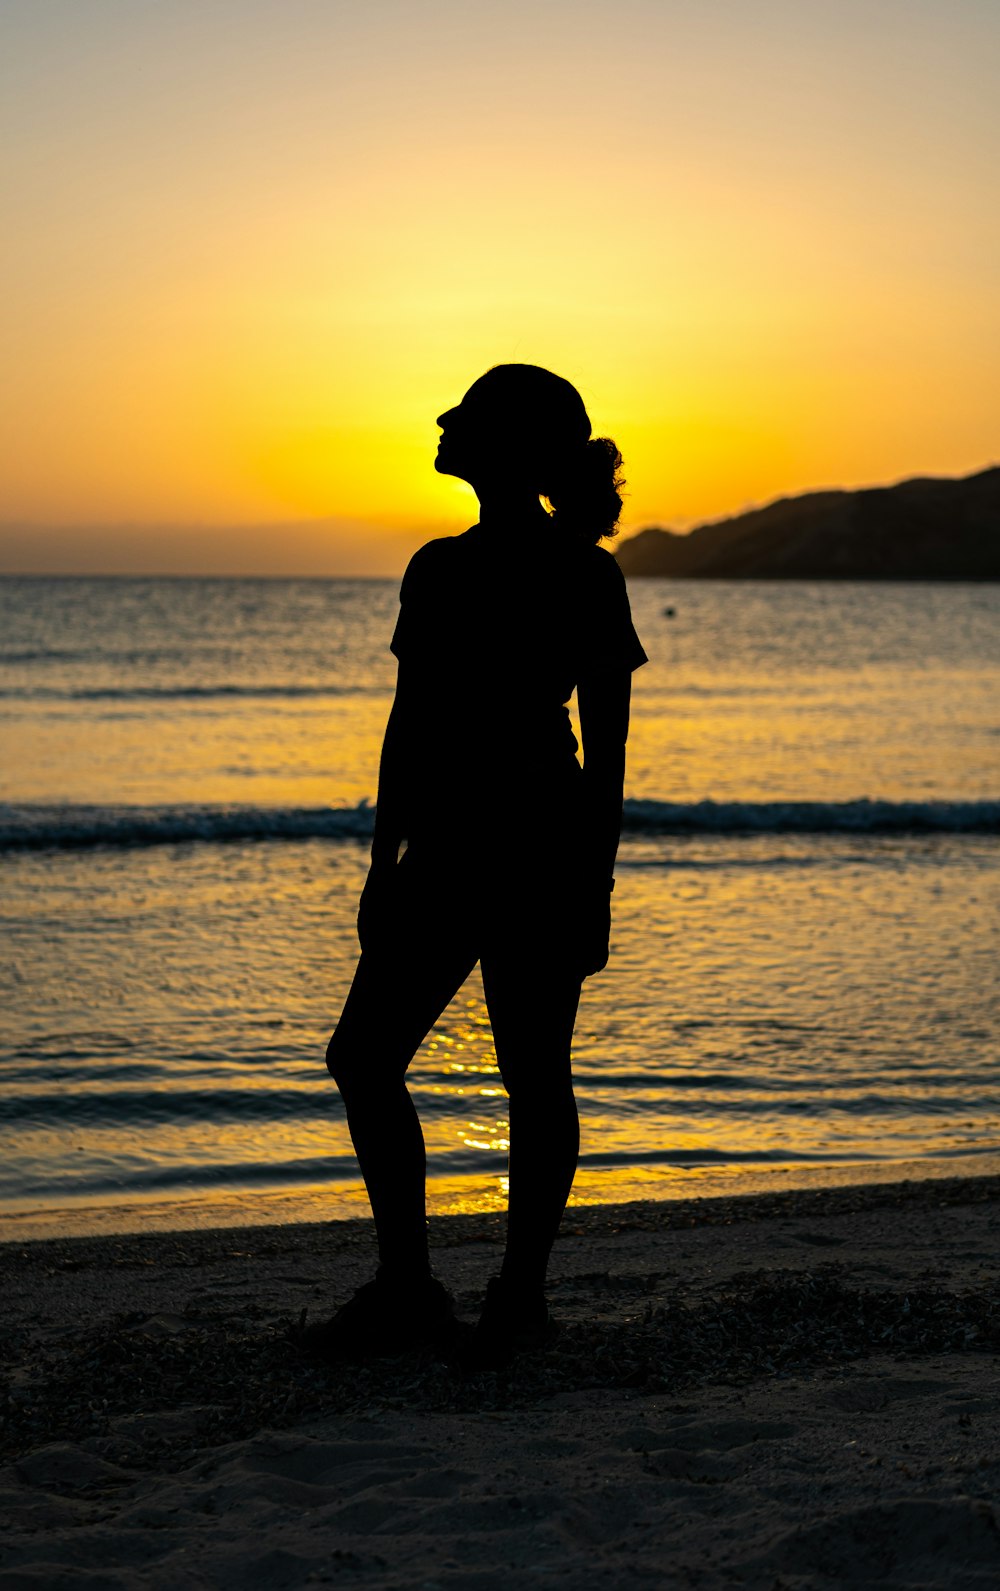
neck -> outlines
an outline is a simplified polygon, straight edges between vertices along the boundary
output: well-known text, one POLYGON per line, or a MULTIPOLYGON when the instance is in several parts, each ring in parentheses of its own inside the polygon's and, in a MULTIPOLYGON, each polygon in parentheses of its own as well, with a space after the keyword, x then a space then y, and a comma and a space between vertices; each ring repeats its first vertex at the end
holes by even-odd
POLYGON ((480 502, 479 524, 485 528, 508 527, 513 523, 542 525, 548 522, 549 516, 543 507, 537 494, 529 490, 498 487, 476 491, 480 502))

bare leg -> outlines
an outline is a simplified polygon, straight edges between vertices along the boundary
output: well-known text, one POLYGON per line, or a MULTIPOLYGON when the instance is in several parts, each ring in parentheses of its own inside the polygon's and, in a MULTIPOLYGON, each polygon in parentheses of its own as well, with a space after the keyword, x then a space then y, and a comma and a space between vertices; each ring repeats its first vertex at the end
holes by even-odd
POLYGON ((527 1103, 521 1093, 511 1099, 510 1192, 508 1214, 507 1245, 501 1272, 504 1282, 521 1291, 543 1290, 549 1258, 575 1175, 579 1150, 579 1120, 571 1081, 561 1088, 537 1093, 527 1103))
POLYGON ((579 1151, 579 1122, 571 1075, 571 1040, 580 996, 581 978, 557 967, 515 965, 511 960, 484 957, 483 978, 501 1073, 510 1101, 509 1207, 506 1251, 501 1274, 506 1285, 519 1292, 534 1293, 543 1290, 548 1260, 574 1179, 579 1151))
POLYGON ((427 1235, 425 1197, 426 1156, 422 1131, 414 1104, 404 1081, 371 1089, 362 1078, 338 1067, 334 1074, 344 1100, 349 1129, 372 1209, 376 1228, 380 1265, 394 1274, 428 1274, 430 1269, 427 1235))
POLYGON ((395 1274, 426 1274, 429 1269, 425 1201, 426 1154, 420 1121, 405 1082, 406 1070, 419 1045, 475 964, 474 951, 430 933, 424 945, 400 938, 375 953, 367 951, 361 957, 342 1016, 327 1050, 327 1065, 344 1098, 349 1128, 375 1220, 381 1266, 395 1274))

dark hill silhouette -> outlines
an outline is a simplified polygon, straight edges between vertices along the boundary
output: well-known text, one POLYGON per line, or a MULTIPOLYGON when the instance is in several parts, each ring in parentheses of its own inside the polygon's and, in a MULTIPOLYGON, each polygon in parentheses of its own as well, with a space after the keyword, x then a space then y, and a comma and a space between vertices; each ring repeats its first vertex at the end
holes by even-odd
POLYGON ((914 478, 889 487, 823 491, 777 500, 764 507, 701 526, 686 535, 651 527, 620 543, 615 553, 625 575, 683 578, 1000 580, 1000 466, 960 479, 914 478))

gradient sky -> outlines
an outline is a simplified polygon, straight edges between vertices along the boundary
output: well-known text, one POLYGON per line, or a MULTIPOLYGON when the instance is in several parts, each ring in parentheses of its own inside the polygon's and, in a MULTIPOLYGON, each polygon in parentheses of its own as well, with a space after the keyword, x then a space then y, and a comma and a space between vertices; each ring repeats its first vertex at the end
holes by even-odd
POLYGON ((475 520, 469 488, 434 475, 435 420, 489 364, 517 359, 549 365, 581 387, 598 432, 614 434, 627 459, 626 525, 689 525, 787 492, 978 469, 1000 456, 1000 4, 989 0, 507 0, 4 0, 0 9, 4 239, 0 278, 4 376, 0 393, 0 569, 396 573, 422 538, 475 520))

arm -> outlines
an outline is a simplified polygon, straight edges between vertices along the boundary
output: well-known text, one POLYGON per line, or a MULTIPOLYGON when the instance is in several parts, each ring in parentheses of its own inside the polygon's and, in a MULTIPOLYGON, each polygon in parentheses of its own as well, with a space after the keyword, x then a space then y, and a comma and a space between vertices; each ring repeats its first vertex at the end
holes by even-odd
POLYGON ((432 609, 437 571, 448 538, 426 544, 411 557, 400 585, 400 610, 389 648, 398 661, 396 689, 386 728, 380 761, 372 852, 372 871, 381 874, 398 862, 400 845, 409 835, 409 792, 412 784, 414 739, 419 720, 417 710, 421 692, 416 680, 428 650, 429 636, 428 609, 432 609))
POLYGON ((394 909, 394 893, 400 845, 407 836, 409 824, 407 798, 411 737, 411 721, 408 678, 401 664, 397 681, 397 689, 387 724, 380 761, 375 820, 371 854, 371 865, 358 907, 358 937, 363 950, 374 945, 394 909))
POLYGON ((373 868, 379 869, 397 864, 400 846, 407 835, 406 798, 410 735, 409 697, 404 667, 399 665, 396 693, 387 723, 380 760, 374 830, 371 855, 373 868))
POLYGON ((581 886, 580 947, 583 976, 589 976, 601 970, 608 962, 611 918, 610 896, 621 825, 626 744, 629 722, 631 677, 627 669, 601 671, 578 681, 577 694, 583 752, 584 820, 589 855, 582 869, 581 886))
POLYGON ((627 670, 600 671, 578 683, 578 705, 582 742, 585 815, 588 836, 593 846, 595 880, 610 888, 621 829, 626 743, 629 725, 631 675, 627 670))

